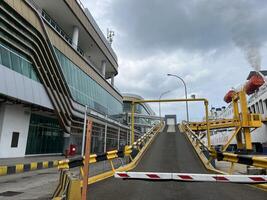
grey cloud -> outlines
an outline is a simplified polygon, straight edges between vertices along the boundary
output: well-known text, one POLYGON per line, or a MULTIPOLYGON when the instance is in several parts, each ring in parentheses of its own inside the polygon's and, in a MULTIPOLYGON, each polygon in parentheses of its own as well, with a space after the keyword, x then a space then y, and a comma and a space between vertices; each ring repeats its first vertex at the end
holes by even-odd
POLYGON ((131 0, 115 0, 107 15, 118 29, 124 31, 122 33, 124 45, 127 49, 132 48, 138 49, 143 54, 148 50, 153 52, 159 49, 165 51, 170 51, 174 49, 180 48, 187 51, 206 51, 212 49, 219 49, 225 46, 231 45, 233 39, 241 29, 250 30, 255 29, 256 36, 265 43, 266 39, 267 28, 265 25, 265 20, 267 16, 266 2, 260 1, 238 0, 240 1, 225 0, 221 1, 217 0, 170 0, 166 1, 158 0, 147 0, 143 1, 131 0))
MULTIPOLYGON (((264 55, 267 51, 265 44, 267 39, 267 28, 265 24, 267 17, 267 1, 261 0, 254 1, 250 0, 95 0, 98 2, 91 9, 104 33, 107 27, 116 31, 113 46, 119 57, 119 74, 114 81, 122 92, 134 92, 146 98, 157 98, 162 91, 173 90, 167 97, 184 97, 183 85, 172 78, 167 78, 166 73, 175 73, 185 78, 188 86, 189 93, 196 93, 202 97, 208 98, 212 106, 224 106, 223 97, 229 88, 245 81, 247 74, 251 70, 243 56, 243 50, 246 54, 246 47, 256 47, 264 55), (236 49, 235 45, 242 50, 236 49)), ((170 104, 165 107, 167 113, 177 109, 180 114, 185 117, 183 105, 170 104)), ((191 110, 195 117, 203 117, 202 107, 192 105, 191 110)), ((267 64, 265 57, 262 57, 263 66, 267 64)), ((157 112, 157 105, 152 106, 157 112)))

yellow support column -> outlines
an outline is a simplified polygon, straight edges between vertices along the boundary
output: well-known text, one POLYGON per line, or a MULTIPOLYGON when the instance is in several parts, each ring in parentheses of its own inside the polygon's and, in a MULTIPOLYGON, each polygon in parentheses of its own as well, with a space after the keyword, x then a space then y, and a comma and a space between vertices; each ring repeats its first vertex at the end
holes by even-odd
POLYGON ((208 145, 208 149, 211 149, 211 145, 210 132, 209 116, 208 109, 208 101, 206 101, 204 102, 205 106, 205 112, 206 118, 207 132, 207 137, 208 145))
POLYGON ((76 178, 71 178, 71 180, 68 187, 67 192, 68 193, 67 198, 69 200, 80 200, 82 199, 81 194, 81 187, 80 180, 76 178))
MULTIPOLYGON (((234 116, 233 116, 235 120, 236 120, 240 121, 239 110, 238 103, 238 99, 239 99, 237 95, 233 100, 232 102, 233 106, 234 116)), ((240 131, 236 133, 237 148, 239 149, 243 149, 242 139, 242 135, 241 130, 242 132, 241 128, 240 131)), ((238 127, 236 127, 235 130, 236 131, 240 128, 238 127)))
POLYGON ((245 147, 246 150, 252 150, 252 146, 250 130, 249 126, 248 107, 247 102, 246 95, 243 89, 239 93, 240 104, 242 116, 242 126, 244 131, 245 147))
POLYGON ((136 103, 132 102, 131 107, 131 145, 133 145, 134 141, 134 116, 135 108, 135 104, 136 103))

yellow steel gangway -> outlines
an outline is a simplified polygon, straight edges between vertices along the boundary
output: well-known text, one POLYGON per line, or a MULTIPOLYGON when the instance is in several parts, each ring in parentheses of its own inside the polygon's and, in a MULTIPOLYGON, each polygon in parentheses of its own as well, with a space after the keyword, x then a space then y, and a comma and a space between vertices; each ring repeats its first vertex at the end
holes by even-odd
MULTIPOLYGON (((242 149, 247 151, 251 151, 252 149, 251 133, 253 129, 259 128, 262 125, 261 114, 255 114, 249 113, 248 108, 245 90, 244 89, 234 92, 232 98, 233 110, 234 116, 233 114, 233 119, 227 119, 209 120, 208 127, 206 122, 190 122, 186 125, 193 131, 197 132, 201 132, 209 130, 229 128, 235 128, 231 135, 230 139, 223 145, 222 151, 226 151, 226 150, 234 138, 236 138, 237 144, 237 149, 242 149)), ((210 138, 210 133, 206 135, 210 138)))

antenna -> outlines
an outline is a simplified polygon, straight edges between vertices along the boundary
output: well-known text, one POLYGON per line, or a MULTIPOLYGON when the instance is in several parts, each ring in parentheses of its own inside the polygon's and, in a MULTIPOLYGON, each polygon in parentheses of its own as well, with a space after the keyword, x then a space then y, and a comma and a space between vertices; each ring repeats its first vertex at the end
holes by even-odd
POLYGON ((114 35, 115 37, 115 32, 111 30, 107 29, 107 39, 110 44, 111 45, 113 41, 114 35))

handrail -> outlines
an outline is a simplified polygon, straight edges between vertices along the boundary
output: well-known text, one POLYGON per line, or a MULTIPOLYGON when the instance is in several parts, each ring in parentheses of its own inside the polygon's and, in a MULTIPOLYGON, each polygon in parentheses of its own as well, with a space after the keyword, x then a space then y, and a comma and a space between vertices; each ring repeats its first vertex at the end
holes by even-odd
POLYGON ((225 161, 234 163, 238 163, 252 166, 259 167, 267 169, 267 158, 263 158, 258 156, 253 156, 236 154, 232 153, 217 151, 213 150, 215 149, 211 149, 209 150, 205 145, 195 134, 186 123, 183 123, 183 125, 186 129, 187 133, 188 133, 196 139, 199 144, 201 144, 201 147, 209 152, 210 156, 219 161, 225 161))
MULTIPOLYGON (((132 146, 125 145, 123 149, 125 150, 113 150, 100 154, 91 154, 89 163, 94 163, 107 160, 112 160, 116 158, 121 157, 130 156, 132 152, 136 155, 136 151, 139 151, 158 129, 159 123, 152 128, 145 134, 138 139, 132 146)), ((58 169, 69 169, 77 167, 83 166, 84 162, 84 157, 80 156, 72 158, 62 160, 58 162, 58 169)), ((131 156, 134 157, 134 155, 131 156)))
POLYGON ((185 126, 187 131, 191 134, 191 137, 192 135, 194 139, 195 138, 200 145, 201 143, 201 147, 206 150, 210 152, 210 150, 208 148, 198 137, 190 128, 185 122, 183 122, 183 126, 185 126))

